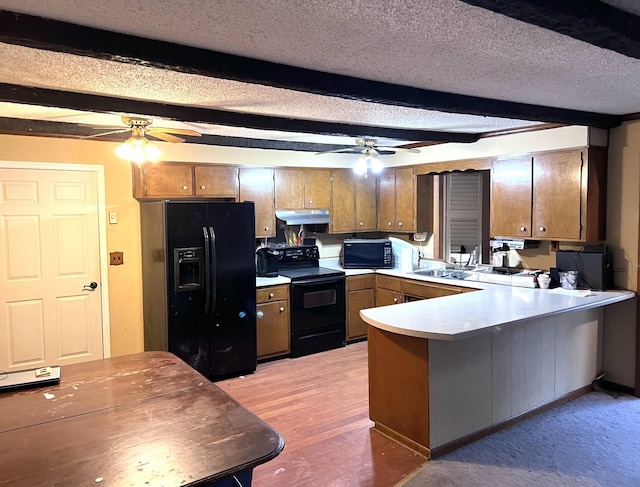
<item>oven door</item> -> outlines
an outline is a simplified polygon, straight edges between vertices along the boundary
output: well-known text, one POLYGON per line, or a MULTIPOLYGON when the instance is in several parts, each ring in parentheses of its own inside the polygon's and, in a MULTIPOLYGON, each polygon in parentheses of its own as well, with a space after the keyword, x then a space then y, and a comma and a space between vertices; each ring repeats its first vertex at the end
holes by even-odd
POLYGON ((330 327, 345 326, 346 309, 345 298, 345 276, 340 276, 332 277, 314 278, 292 281, 291 286, 291 333, 296 333, 330 327))

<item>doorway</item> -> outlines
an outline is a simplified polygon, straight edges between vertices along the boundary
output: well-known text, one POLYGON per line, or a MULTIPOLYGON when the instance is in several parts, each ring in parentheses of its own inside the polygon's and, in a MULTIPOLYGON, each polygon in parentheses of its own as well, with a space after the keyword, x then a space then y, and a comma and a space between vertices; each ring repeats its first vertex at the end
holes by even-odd
POLYGON ((25 370, 50 365, 61 365, 87 361, 110 356, 106 248, 104 170, 102 166, 67 164, 0 162, 0 345, 0 369, 7 371, 25 370))

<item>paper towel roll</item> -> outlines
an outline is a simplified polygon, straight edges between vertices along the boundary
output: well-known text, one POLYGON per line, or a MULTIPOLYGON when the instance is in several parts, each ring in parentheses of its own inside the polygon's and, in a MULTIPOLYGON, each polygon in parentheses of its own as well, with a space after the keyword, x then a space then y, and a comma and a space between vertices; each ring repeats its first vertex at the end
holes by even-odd
POLYGON ((400 267, 403 272, 411 272, 414 270, 413 263, 413 249, 403 248, 401 251, 401 260, 400 267))

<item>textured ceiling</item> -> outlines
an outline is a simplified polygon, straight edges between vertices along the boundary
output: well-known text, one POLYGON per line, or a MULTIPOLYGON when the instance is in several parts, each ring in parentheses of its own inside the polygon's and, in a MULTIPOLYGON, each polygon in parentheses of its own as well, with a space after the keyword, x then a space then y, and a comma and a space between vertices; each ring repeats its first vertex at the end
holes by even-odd
MULTIPOLYGON (((44 17, 100 29, 324 72, 396 85, 497 100, 613 115, 640 113, 640 60, 456 0, 414 0, 331 1, 179 0, 86 2, 79 0, 0 0, 0 9, 44 17)), ((532 115, 531 120, 455 113, 353 99, 196 74, 146 65, 0 43, 0 83, 163 103, 289 118, 374 126, 481 134, 492 131, 531 126, 546 121, 532 115)), ((2 117, 107 126, 119 123, 117 116, 38 108, 36 103, 0 103, 2 117)), ((259 130, 199 123, 196 128, 203 133, 240 137, 306 141, 329 144, 353 143, 345 137, 259 130)), ((608 4, 637 15, 640 8, 634 0, 608 0, 608 4)))

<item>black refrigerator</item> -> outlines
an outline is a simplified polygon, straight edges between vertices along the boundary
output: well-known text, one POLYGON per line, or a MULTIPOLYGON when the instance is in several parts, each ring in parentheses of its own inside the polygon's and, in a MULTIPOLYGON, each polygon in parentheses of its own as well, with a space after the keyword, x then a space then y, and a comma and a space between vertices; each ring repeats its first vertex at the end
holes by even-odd
POLYGON ((169 350, 211 380, 255 371, 257 361, 256 338, 256 312, 254 214, 254 203, 236 203, 200 201, 155 201, 140 203, 142 247, 144 335, 145 350, 169 350))

